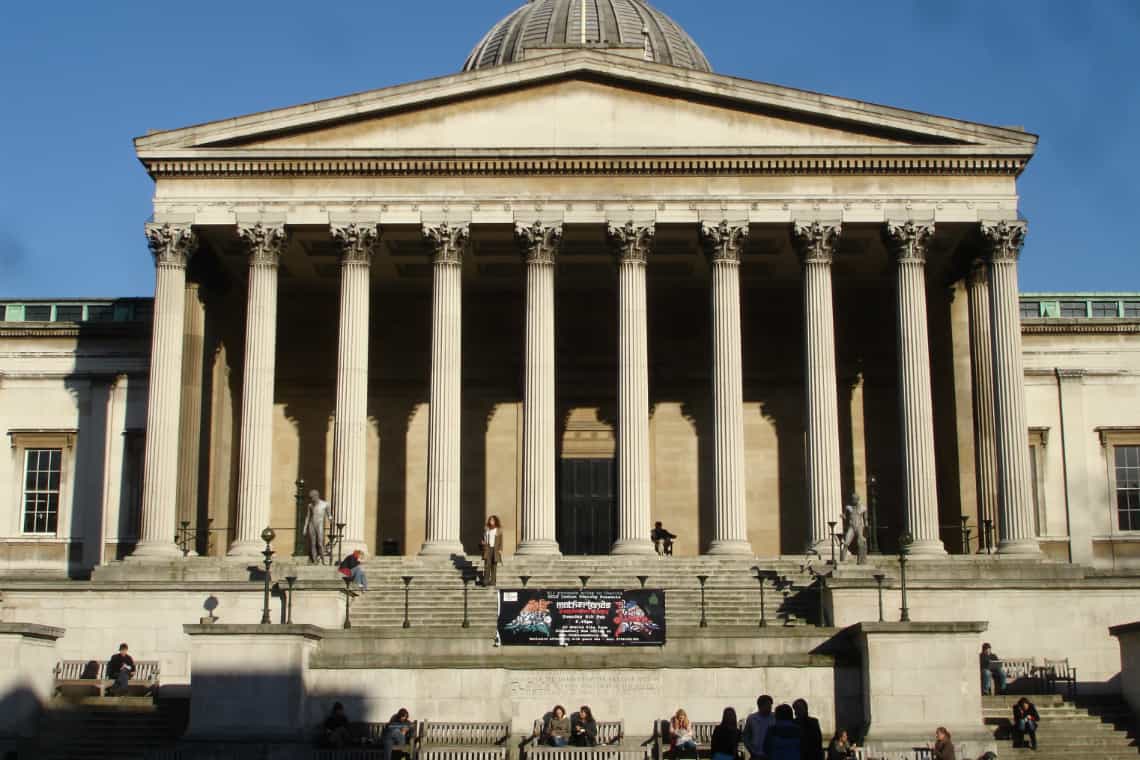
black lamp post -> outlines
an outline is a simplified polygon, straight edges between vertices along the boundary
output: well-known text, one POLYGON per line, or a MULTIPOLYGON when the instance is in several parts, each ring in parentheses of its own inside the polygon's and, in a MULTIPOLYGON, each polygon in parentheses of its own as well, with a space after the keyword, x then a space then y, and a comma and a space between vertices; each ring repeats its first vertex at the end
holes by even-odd
POLYGON ((404 585, 404 616, 402 624, 403 628, 410 628, 409 613, 409 590, 410 584, 414 577, 406 575, 401 577, 404 585))
POLYGON ((351 629, 350 609, 353 593, 351 590, 351 585, 352 579, 349 577, 344 577, 343 580, 344 584, 345 604, 345 619, 343 625, 344 630, 351 629))
POLYGON ((906 570, 907 558, 913 538, 910 533, 902 533, 899 538, 900 587, 901 595, 900 622, 910 622, 909 610, 907 603, 907 582, 906 570))
POLYGON ((828 627, 828 622, 826 614, 825 593, 827 586, 827 574, 821 573, 817 575, 818 588, 819 618, 819 627, 828 627))
POLYGON ((877 479, 872 475, 867 481, 868 495, 868 507, 869 529, 868 540, 870 553, 879 553, 879 546, 878 535, 879 527, 877 511, 878 498, 877 491, 877 479))
POLYGON ((760 602, 761 600, 760 617, 758 627, 767 627, 764 584, 765 576, 764 572, 758 567, 754 567, 755 575, 759 583, 760 589, 760 602))
POLYGON ((300 556, 306 552, 306 537, 304 532, 301 528, 304 526, 307 509, 307 500, 305 492, 305 482, 302 478, 298 478, 295 482, 295 492, 294 496, 296 511, 296 527, 294 547, 294 556, 300 556))
POLYGON ((580 575, 579 578, 582 584, 583 589, 587 588, 587 585, 591 575, 580 575))
POLYGON ((993 538, 993 520, 988 518, 984 520, 985 544, 986 553, 992 553, 994 543, 993 538))
POLYGON ((525 590, 529 581, 532 576, 528 575, 520 575, 519 577, 522 585, 525 590))
POLYGON ((649 576, 647 575, 639 575, 635 576, 639 581, 641 589, 645 588, 647 580, 649 576))
POLYGON ((468 611, 468 596, 469 586, 471 579, 465 576, 463 579, 463 619, 461 625, 462 628, 469 628, 470 626, 468 611))
POLYGON ((189 552, 190 528, 190 521, 181 521, 180 524, 179 534, 177 539, 184 558, 188 556, 189 552))
POLYGON ((292 618, 293 596, 294 587, 297 580, 297 576, 287 576, 285 580, 286 580, 288 588, 287 609, 287 616, 286 623, 291 625, 293 622, 292 618))
POLYGON ((835 527, 838 521, 828 521, 827 523, 829 527, 829 536, 831 547, 831 553, 830 564, 835 565, 836 563, 836 538, 835 527))
MULTIPOLYGON (((335 557, 342 557, 342 545, 344 533, 344 529, 348 523, 340 522, 335 524, 337 529, 336 539, 337 551, 335 557)), ((333 562, 337 561, 334 557, 333 562)))
POLYGON ((707 627, 707 623, 705 605, 705 585, 709 576, 705 575, 698 575, 697 579, 700 585, 701 597, 701 615, 699 623, 699 627, 703 628, 707 627))
POLYGON ((961 550, 963 555, 966 555, 970 553, 970 535, 971 531, 968 525, 969 515, 960 515, 961 525, 961 550))
POLYGON ((266 527, 261 534, 261 539, 266 543, 266 548, 262 553, 264 557, 264 585, 263 612, 261 620, 261 624, 270 624, 269 600, 272 557, 274 553, 271 547, 271 543, 275 539, 276 535, 271 527, 266 527))
POLYGON ((879 612, 878 619, 879 622, 884 622, 883 593, 883 583, 885 579, 885 574, 881 573, 877 573, 872 576, 876 581, 878 593, 878 608, 879 612))

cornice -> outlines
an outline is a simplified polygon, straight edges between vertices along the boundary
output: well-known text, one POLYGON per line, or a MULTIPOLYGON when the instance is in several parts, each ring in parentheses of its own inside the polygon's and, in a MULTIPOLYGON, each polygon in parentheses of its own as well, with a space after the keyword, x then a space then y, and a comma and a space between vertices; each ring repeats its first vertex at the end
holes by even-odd
POLYGON ((1018 176, 1028 163, 1028 156, 974 155, 938 155, 925 151, 917 154, 877 154, 866 152, 847 154, 790 154, 786 151, 764 155, 759 151, 748 154, 718 155, 714 153, 683 155, 542 156, 464 157, 418 156, 390 157, 363 156, 295 157, 242 155, 227 158, 203 156, 143 158, 151 178, 323 177, 512 176, 690 176, 891 175, 1018 176))
POLYGON ((1071 334, 1106 335, 1140 335, 1140 320, 1109 320, 1099 321, 1087 320, 1058 322, 1048 318, 1039 318, 1021 322, 1021 331, 1023 335, 1067 335, 1071 334))
POLYGON ((110 338, 125 337, 147 337, 152 329, 150 320, 138 322, 89 322, 79 323, 71 322, 49 323, 22 323, 18 322, 0 323, 0 338, 32 337, 68 338, 73 337, 106 337, 110 338))

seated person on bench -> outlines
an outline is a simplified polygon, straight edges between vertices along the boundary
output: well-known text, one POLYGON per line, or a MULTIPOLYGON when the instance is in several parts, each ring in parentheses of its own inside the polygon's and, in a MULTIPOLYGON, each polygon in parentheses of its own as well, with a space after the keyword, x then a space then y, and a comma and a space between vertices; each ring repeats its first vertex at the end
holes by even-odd
POLYGON ((382 742, 383 756, 384 760, 392 760, 393 756, 397 754, 405 757, 410 756, 409 748, 411 744, 412 725, 409 712, 406 708, 400 708, 390 719, 384 731, 382 742))
POLYGON ((568 745, 571 737, 571 721, 562 705, 555 705, 547 719, 540 739, 542 743, 556 747, 564 747, 568 745))
POLYGON ((107 677, 114 681, 108 692, 114 696, 125 695, 128 691, 128 681, 135 668, 134 660, 128 652, 128 647, 127 643, 121 643, 118 652, 109 659, 107 667, 107 677))
POLYGON ((583 705, 573 718, 571 726, 571 736, 570 743, 575 746, 595 746, 597 742, 597 724, 588 705, 583 705))
POLYGON ((677 536, 666 529, 664 529, 661 521, 657 521, 654 528, 651 532, 651 537, 658 555, 666 555, 671 556, 673 553, 673 543, 677 536))

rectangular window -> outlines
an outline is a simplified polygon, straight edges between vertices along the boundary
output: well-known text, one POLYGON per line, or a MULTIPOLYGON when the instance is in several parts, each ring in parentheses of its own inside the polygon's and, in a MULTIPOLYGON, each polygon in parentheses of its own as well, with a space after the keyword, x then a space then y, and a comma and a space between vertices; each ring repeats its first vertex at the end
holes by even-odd
POLYGON ((51 304, 27 304, 25 307, 25 321, 32 322, 46 322, 51 321, 51 304))
POLYGON ((46 534, 54 534, 57 530, 60 496, 62 450, 57 448, 30 448, 25 450, 25 484, 23 498, 23 529, 25 533, 46 534))
POLYGON ((56 321, 67 322, 75 322, 82 321, 83 311, 82 305, 56 305, 56 321))
POLYGON ((1135 318, 1140 318, 1140 301, 1129 301, 1123 303, 1123 313, 1124 317, 1135 318))
POLYGON ((1020 301, 1020 313, 1022 318, 1036 318, 1040 316, 1040 302, 1036 301, 1020 301))
POLYGON ((1092 304, 1092 317, 1109 318, 1118 317, 1118 304, 1114 301, 1094 301, 1092 304))
POLYGON ((1140 530, 1140 445, 1118 445, 1113 447, 1115 452, 1115 484, 1119 529, 1129 531, 1140 530))
POLYGON ((89 305, 87 308, 87 321, 112 321, 114 317, 113 308, 109 305, 89 305))
POLYGON ((1064 318, 1082 318, 1087 317, 1087 305, 1085 301, 1060 301, 1060 316, 1064 318))
POLYGON ((0 304, 0 321, 7 321, 7 304, 0 304))

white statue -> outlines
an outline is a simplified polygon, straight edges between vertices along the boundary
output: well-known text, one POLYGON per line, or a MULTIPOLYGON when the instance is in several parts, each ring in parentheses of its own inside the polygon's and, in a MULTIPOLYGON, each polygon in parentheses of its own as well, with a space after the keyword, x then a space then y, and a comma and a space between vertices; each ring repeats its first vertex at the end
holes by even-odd
POLYGON ((844 508, 844 516, 846 524, 846 529, 843 539, 842 548, 847 551, 852 551, 852 543, 854 542, 853 552, 857 558, 857 564, 865 564, 867 555, 866 526, 866 508, 862 503, 857 493, 853 492, 848 504, 844 508))
POLYGON ((314 489, 309 492, 309 500, 303 531, 308 540, 309 557, 312 564, 321 561, 324 554, 326 522, 329 518, 329 505, 327 501, 321 499, 319 491, 314 489))

